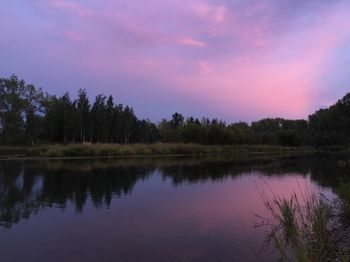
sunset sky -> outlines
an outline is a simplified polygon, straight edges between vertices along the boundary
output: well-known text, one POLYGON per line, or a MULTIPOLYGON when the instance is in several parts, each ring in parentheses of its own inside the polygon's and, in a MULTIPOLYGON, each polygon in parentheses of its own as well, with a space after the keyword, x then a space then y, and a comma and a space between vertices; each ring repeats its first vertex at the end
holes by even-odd
POLYGON ((86 88, 92 98, 99 93, 112 94, 118 103, 128 104, 134 107, 137 116, 157 121, 177 111, 185 115, 215 117, 228 121, 250 121, 268 117, 305 118, 316 109, 330 105, 350 91, 350 1, 322 0, 97 0, 0 0, 0 77, 7 77, 14 73, 20 77, 51 93, 61 95, 67 90, 74 98, 79 88, 86 88))

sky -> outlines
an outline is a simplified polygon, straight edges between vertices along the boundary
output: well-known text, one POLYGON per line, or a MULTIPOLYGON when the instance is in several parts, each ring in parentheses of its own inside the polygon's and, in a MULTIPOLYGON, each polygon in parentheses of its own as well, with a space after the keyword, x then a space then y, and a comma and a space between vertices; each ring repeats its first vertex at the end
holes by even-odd
POLYGON ((176 111, 188 116, 218 118, 229 122, 244 121, 248 122, 268 117, 305 118, 317 109, 331 105, 350 91, 350 0, 124 0, 0 0, 0 77, 7 77, 13 74, 53 94, 61 95, 67 90, 74 99, 79 88, 85 88, 92 98, 101 93, 114 96, 116 103, 131 105, 138 116, 156 121, 170 117, 176 111))

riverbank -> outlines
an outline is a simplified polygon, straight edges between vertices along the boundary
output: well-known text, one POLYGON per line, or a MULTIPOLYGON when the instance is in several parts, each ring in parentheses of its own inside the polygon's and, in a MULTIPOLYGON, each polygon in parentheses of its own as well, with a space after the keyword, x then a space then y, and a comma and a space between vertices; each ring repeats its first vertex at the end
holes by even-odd
POLYGON ((266 145, 234 145, 236 146, 220 145, 176 144, 168 144, 159 143, 155 144, 133 144, 127 145, 105 144, 86 144, 64 145, 45 145, 26 147, 0 147, 0 159, 31 159, 56 158, 60 159, 71 158, 107 158, 130 157, 149 157, 172 156, 205 156, 209 155, 228 156, 243 160, 277 159, 287 157, 305 156, 315 154, 316 150, 311 148, 303 147, 289 147, 266 145))
POLYGON ((280 260, 285 261, 350 261, 350 240, 349 236, 350 230, 350 214, 349 210, 350 204, 350 193, 349 195, 350 182, 342 182, 336 189, 337 196, 332 202, 323 195, 308 191, 295 192, 288 198, 275 195, 272 200, 264 200, 265 205, 268 215, 263 221, 261 225, 270 227, 266 236, 266 241, 276 249, 280 255, 280 260))

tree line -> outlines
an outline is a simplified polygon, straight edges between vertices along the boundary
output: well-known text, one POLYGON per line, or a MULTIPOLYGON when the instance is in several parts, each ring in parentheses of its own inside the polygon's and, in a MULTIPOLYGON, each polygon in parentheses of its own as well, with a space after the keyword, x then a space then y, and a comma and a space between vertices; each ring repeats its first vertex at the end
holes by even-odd
POLYGON ((85 89, 80 89, 75 99, 71 98, 68 92, 60 96, 49 94, 31 84, 27 84, 13 74, 10 78, 0 78, 0 143, 4 145, 12 145, 54 143, 70 144, 77 143, 116 143, 120 144, 165 142, 174 143, 193 143, 213 145, 226 144, 265 144, 294 146, 313 145, 317 146, 346 144, 350 144, 350 93, 328 109, 322 109, 309 116, 309 120, 288 120, 280 118, 268 118, 250 123, 242 122, 228 124, 220 119, 197 118, 191 117, 186 119, 180 113, 174 113, 171 119, 164 119, 157 124, 145 119, 138 119, 132 107, 116 103, 113 97, 100 94, 91 102, 85 89))

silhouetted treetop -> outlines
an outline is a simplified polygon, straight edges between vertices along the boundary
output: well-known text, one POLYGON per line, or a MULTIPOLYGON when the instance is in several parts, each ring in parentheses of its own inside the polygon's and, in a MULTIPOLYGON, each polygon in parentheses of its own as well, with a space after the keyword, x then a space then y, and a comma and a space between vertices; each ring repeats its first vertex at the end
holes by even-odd
POLYGON ((78 89, 77 99, 71 98, 68 92, 60 96, 50 95, 13 75, 8 78, 0 78, 0 144, 73 143, 116 143, 120 144, 165 142, 182 143, 215 144, 271 144, 291 146, 312 145, 316 146, 346 144, 350 144, 350 93, 345 96, 332 106, 326 109, 321 109, 310 115, 308 120, 288 120, 281 118, 266 118, 249 124, 244 122, 232 123, 228 124, 220 119, 185 117, 176 111, 170 120, 164 119, 156 124, 147 119, 138 119, 132 107, 116 103, 115 99, 110 95, 98 94, 91 102, 85 89, 78 89))

